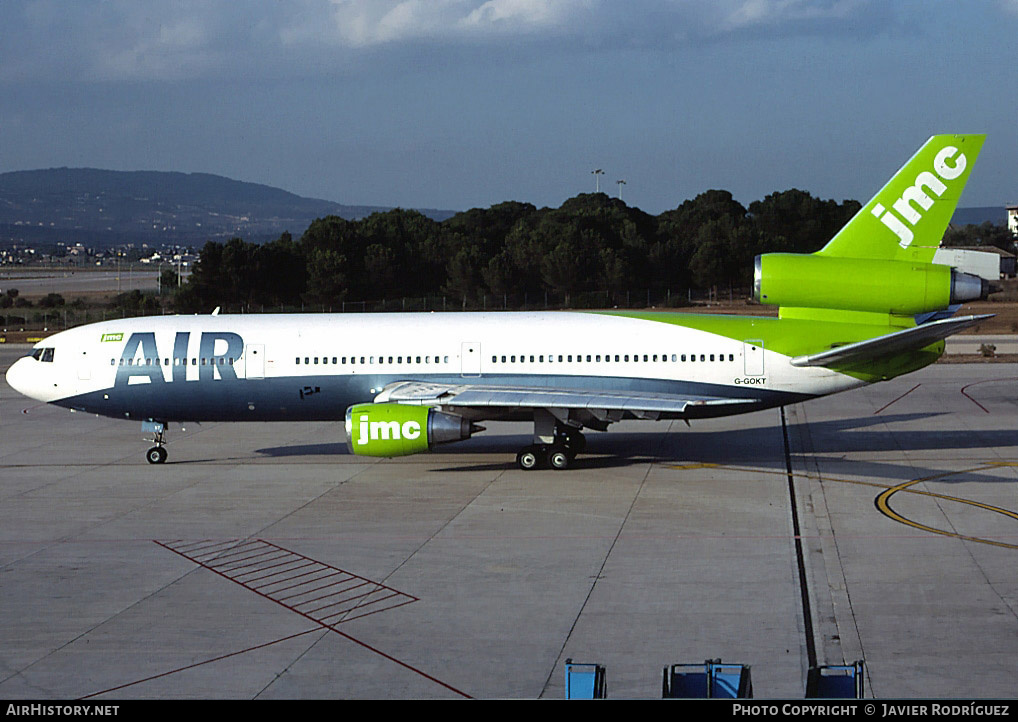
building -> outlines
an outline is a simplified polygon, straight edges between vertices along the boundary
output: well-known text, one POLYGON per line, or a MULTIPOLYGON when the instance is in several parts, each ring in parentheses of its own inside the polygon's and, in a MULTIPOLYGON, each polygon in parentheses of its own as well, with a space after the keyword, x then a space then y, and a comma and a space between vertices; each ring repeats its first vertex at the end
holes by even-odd
POLYGON ((1012 235, 1014 237, 1018 238, 1018 205, 1010 205, 1006 207, 1008 228, 1012 235))

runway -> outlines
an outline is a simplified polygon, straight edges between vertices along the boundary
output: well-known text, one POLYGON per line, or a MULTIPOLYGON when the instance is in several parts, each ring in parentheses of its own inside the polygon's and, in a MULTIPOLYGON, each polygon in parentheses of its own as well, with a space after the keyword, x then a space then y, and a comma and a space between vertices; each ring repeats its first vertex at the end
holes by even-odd
MULTIPOLYGON (((565 659, 606 665, 609 698, 659 698, 663 666, 715 658, 751 665, 756 698, 802 698, 808 664, 839 664, 865 658, 867 697, 1011 698, 1018 665, 1018 364, 942 364, 878 385, 778 410, 702 422, 627 422, 588 436, 588 451, 570 471, 521 472, 514 453, 530 437, 527 425, 489 423, 485 433, 436 453, 384 461, 347 455, 340 423, 204 424, 170 428, 169 462, 150 467, 139 425, 39 406, 0 383, 0 698, 563 698, 565 659)), ((0 348, 0 373, 24 349, 0 348)))

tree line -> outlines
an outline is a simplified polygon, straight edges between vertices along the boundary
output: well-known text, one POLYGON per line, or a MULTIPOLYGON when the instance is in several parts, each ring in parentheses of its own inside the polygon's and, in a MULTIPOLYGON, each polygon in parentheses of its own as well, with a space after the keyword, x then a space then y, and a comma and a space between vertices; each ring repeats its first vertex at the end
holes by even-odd
POLYGON ((772 194, 745 207, 724 190, 709 190, 655 217, 603 193, 581 194, 554 208, 537 208, 532 204, 512 201, 462 212, 440 223, 412 210, 395 209, 351 221, 333 215, 315 220, 297 240, 289 232, 270 242, 257 244, 238 239, 206 243, 190 278, 174 295, 173 306, 180 312, 207 312, 213 308, 318 306, 336 308, 344 302, 443 295, 474 309, 487 296, 538 299, 549 294, 566 305, 581 305, 585 294, 601 297, 635 288, 660 297, 666 292, 684 297, 687 288, 747 287, 752 283, 753 257, 766 252, 812 252, 823 246, 861 207, 857 201, 822 200, 795 189, 772 194))

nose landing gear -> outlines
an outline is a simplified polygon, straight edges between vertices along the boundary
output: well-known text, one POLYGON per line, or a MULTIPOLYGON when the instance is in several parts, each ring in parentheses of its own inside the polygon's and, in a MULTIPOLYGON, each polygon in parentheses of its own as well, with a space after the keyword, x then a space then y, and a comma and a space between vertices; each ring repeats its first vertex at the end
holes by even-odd
POLYGON ((166 461, 168 454, 164 447, 165 441, 165 433, 166 425, 164 422, 152 421, 144 421, 142 424, 142 431, 153 433, 153 442, 156 444, 146 452, 146 460, 151 464, 161 464, 166 461))

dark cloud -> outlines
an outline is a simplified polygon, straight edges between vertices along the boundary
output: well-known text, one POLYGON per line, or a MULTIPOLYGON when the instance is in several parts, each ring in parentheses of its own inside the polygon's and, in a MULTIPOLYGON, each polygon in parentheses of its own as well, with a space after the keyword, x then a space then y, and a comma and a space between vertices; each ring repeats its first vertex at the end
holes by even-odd
POLYGON ((0 7, 0 79, 7 81, 111 81, 176 80, 258 74, 274 77, 338 69, 362 57, 410 47, 485 46, 552 43, 560 50, 612 47, 668 48, 747 35, 878 32, 890 9, 874 0, 636 0, 623 3, 606 0, 381 0, 369 2, 350 0, 247 0, 187 0, 172 3, 150 0, 83 0, 71 3, 54 0, 6 0, 0 7))

